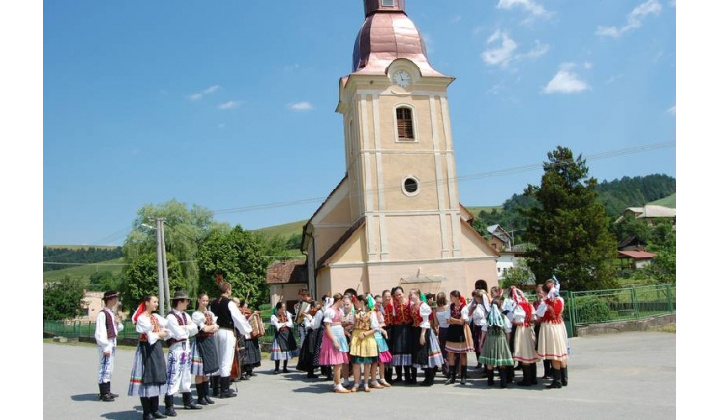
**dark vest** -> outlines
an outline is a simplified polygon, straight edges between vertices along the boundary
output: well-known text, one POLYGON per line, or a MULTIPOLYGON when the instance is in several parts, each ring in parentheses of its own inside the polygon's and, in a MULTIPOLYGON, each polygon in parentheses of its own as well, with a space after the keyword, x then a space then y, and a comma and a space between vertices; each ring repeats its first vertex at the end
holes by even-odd
POLYGON ((230 301, 228 298, 222 297, 214 300, 210 305, 210 310, 218 317, 217 324, 222 328, 234 329, 234 325, 231 313, 228 305, 230 301))
POLYGON ((112 339, 116 337, 117 335, 110 311, 106 309, 103 309, 103 312, 105 312, 105 325, 108 339, 112 339))

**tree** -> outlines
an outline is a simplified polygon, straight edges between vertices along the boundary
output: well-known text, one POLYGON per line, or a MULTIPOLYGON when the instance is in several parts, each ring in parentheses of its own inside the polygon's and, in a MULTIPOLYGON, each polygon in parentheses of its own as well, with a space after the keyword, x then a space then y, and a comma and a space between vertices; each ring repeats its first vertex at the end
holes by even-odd
POLYGON ((89 279, 89 283, 87 286, 88 290, 96 291, 100 291, 117 290, 121 288, 122 284, 121 278, 115 275, 109 271, 100 271, 92 274, 89 279))
POLYGON ((616 287, 612 262, 616 255, 616 243, 608 228, 609 222, 602 204, 598 203, 595 188, 597 181, 593 178, 588 178, 588 168, 582 156, 574 160, 572 152, 569 148, 559 146, 553 151, 548 153, 549 162, 544 162, 544 172, 540 187, 530 185, 525 189, 524 194, 536 198, 539 205, 522 211, 528 219, 526 238, 537 247, 528 252, 528 264, 540 283, 555 274, 561 282, 566 290, 591 290, 616 287))
POLYGON ((80 279, 73 279, 66 275, 59 282, 48 285, 43 292, 43 320, 53 321, 71 319, 81 315, 83 310, 82 305, 82 300, 84 296, 84 285, 80 279))
POLYGON ((254 233, 244 230, 238 225, 229 232, 218 230, 212 231, 200 246, 197 257, 200 274, 199 292, 205 292, 212 296, 217 296, 217 280, 218 276, 232 285, 234 295, 247 299, 250 305, 254 307, 269 301, 269 288, 266 282, 266 271, 271 259, 264 256, 265 243, 254 233))
POLYGON ((522 290, 526 288, 529 285, 535 284, 535 275, 529 270, 526 258, 517 259, 517 264, 513 267, 509 268, 504 275, 501 281, 501 287, 507 289, 511 286, 515 286, 522 290))
MULTIPOLYGON (((125 269, 124 274, 126 279, 121 289, 123 306, 132 313, 141 301, 148 295, 159 296, 158 281, 157 252, 152 253, 147 253, 133 260, 132 264, 125 269)), ((168 279, 169 291, 171 294, 176 290, 182 289, 186 291, 188 287, 181 275, 180 265, 177 258, 172 253, 167 253, 168 275, 168 279)))

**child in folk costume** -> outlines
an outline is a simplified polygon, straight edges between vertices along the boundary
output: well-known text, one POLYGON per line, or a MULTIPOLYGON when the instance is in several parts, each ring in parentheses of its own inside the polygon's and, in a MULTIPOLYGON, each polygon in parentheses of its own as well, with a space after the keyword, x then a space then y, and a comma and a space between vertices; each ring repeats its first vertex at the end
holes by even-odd
POLYGON ((174 394, 178 392, 182 394, 184 409, 201 409, 202 407, 193 401, 191 390, 191 378, 192 352, 190 340, 198 331, 198 326, 192 321, 192 317, 185 312, 190 302, 189 296, 186 291, 180 290, 175 292, 171 300, 173 309, 166 317, 168 322, 166 327, 170 333, 166 338, 169 348, 167 362, 167 388, 165 396, 165 414, 173 417, 177 414, 174 409, 174 394))
POLYGON ((377 361, 378 353, 378 347, 375 338, 375 332, 380 328, 374 311, 370 310, 368 306, 374 306, 374 301, 371 295, 361 295, 353 297, 355 309, 354 325, 350 347, 350 354, 353 365, 354 386, 350 391, 355 392, 359 389, 360 385, 361 367, 364 371, 364 392, 370 392, 370 388, 384 389, 375 378, 375 373, 372 367, 377 361))
POLYGON ((106 291, 103 296, 104 308, 98 313, 96 321, 95 338, 98 347, 99 361, 98 386, 99 386, 99 400, 106 402, 112 402, 118 395, 111 392, 111 378, 114 367, 115 354, 117 345, 117 333, 123 331, 124 327, 123 323, 116 317, 112 310, 118 301, 118 293, 115 291, 106 291))
POLYGON ((159 410, 159 395, 165 394, 167 378, 166 362, 162 348, 162 341, 169 333, 165 328, 167 324, 167 320, 154 312, 159 305, 157 296, 149 295, 142 301, 132 317, 132 321, 136 326, 136 330, 140 335, 131 374, 128 396, 139 396, 143 410, 143 420, 166 418, 159 410))
POLYGON ((559 283, 552 279, 548 279, 542 287, 547 296, 539 305, 536 311, 536 315, 541 318, 541 323, 538 341, 538 354, 541 359, 551 361, 553 369, 553 382, 546 388, 562 388, 562 386, 567 386, 567 376, 568 344, 567 333, 564 324, 562 313, 564 309, 564 300, 559 294, 559 283))
POLYGON ((343 300, 343 296, 339 294, 334 294, 332 305, 325 308, 323 318, 324 330, 319 361, 320 365, 333 366, 334 382, 334 392, 339 393, 351 393, 341 384, 341 369, 343 365, 348 363, 348 357, 349 347, 345 338, 344 328, 341 323, 342 317, 342 312, 340 308, 343 300))
POLYGON ((438 340, 432 328, 431 321, 433 314, 432 309, 425 300, 425 296, 417 289, 412 289, 409 294, 409 298, 412 303, 413 329, 413 340, 415 341, 414 364, 415 369, 420 368, 424 370, 425 374, 424 381, 419 385, 424 386, 432 386, 434 382, 435 372, 435 368, 441 367, 444 361, 438 340))
MULTIPOLYGON (((386 371, 387 373, 386 366, 392 362, 392 356, 387 343, 388 333, 386 329, 385 317, 380 304, 378 303, 382 301, 382 296, 378 295, 373 299, 371 308, 369 302, 369 309, 374 311, 378 321, 379 327, 375 332, 375 339, 378 346, 378 361, 372 365, 373 372, 375 372, 376 367, 379 368, 378 373, 378 383, 384 387, 391 387, 391 384, 385 379, 386 371)), ((392 370, 390 370, 391 375, 392 370)))
POLYGON ((492 301, 492 305, 487 317, 487 324, 484 326, 485 330, 484 340, 481 344, 482 350, 480 361, 487 365, 488 372, 487 383, 490 386, 494 385, 494 367, 498 366, 500 372, 501 388, 507 388, 509 376, 509 371, 514 367, 514 361, 512 352, 509 346, 508 336, 512 329, 512 325, 508 318, 500 310, 502 303, 501 298, 496 298, 492 301))
POLYGON ((197 325, 198 331, 192 343, 192 355, 191 372, 195 377, 195 381, 197 393, 197 403, 203 405, 214 404, 213 400, 209 398, 209 385, 210 377, 219 375, 219 364, 215 334, 219 328, 217 324, 217 316, 207 309, 209 302, 209 296, 203 293, 198 296, 196 308, 191 317, 192 321, 197 325))
POLYGON ((456 355, 459 355, 460 373, 461 375, 460 384, 465 385, 467 377, 467 353, 474 351, 472 344, 471 336, 468 337, 467 329, 465 327, 470 321, 467 311, 466 302, 458 290, 454 290, 449 294, 451 299, 449 324, 447 336, 446 349, 448 354, 449 370, 449 377, 445 384, 446 385, 455 383, 457 375, 457 364, 456 355))
POLYGON ((278 375, 280 362, 283 361, 283 373, 288 373, 287 364, 289 360, 297 355, 297 345, 292 331, 293 325, 293 321, 286 311, 286 306, 284 302, 280 301, 275 305, 276 313, 271 316, 271 323, 275 328, 275 337, 271 349, 270 360, 275 361, 275 368, 274 373, 278 375))
MULTIPOLYGON (((392 355, 392 330, 394 321, 392 317, 392 295, 390 290, 384 290, 382 293, 381 305, 379 305, 379 310, 383 316, 385 324, 384 328, 386 332, 386 341, 388 346, 388 350, 392 355)), ((393 367, 391 362, 385 362, 385 377, 388 383, 393 383, 394 381, 392 377, 393 371, 393 367)))
POLYGON ((535 315, 535 310, 529 302, 522 291, 511 285, 510 291, 510 295, 515 302, 512 321, 515 328, 513 352, 514 358, 521 366, 523 374, 523 380, 517 385, 526 386, 537 384, 536 373, 536 362, 540 360, 536 350, 536 338, 533 326, 533 322, 535 315))

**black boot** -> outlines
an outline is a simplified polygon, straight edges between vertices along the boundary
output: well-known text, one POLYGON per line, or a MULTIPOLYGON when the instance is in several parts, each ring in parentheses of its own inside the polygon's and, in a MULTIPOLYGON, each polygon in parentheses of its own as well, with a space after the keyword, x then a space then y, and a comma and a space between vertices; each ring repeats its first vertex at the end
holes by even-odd
POLYGON ((552 379, 553 375, 552 370, 553 370, 552 365, 550 360, 543 360, 544 373, 542 377, 542 379, 552 379))
POLYGON ((154 396, 156 397, 150 397, 149 400, 150 405, 151 415, 154 419, 162 419, 167 417, 166 415, 162 414, 159 410, 159 396, 154 396))
POLYGON ((204 382, 200 382, 202 383, 196 383, 197 403, 198 404, 203 405, 207 405, 208 403, 204 400, 205 390, 204 386, 204 382))
POLYGON ((510 384, 514 382, 515 372, 516 369, 515 368, 513 364, 512 366, 508 366, 506 369, 507 377, 507 382, 510 384))
POLYGON ((164 399, 165 409, 165 415, 167 416, 174 417, 178 415, 174 409, 174 396, 172 395, 165 395, 164 399))
POLYGON ((152 415, 151 404, 149 398, 145 397, 140 397, 140 401, 142 406, 143 412, 143 420, 150 420, 154 418, 152 415))
POLYGON ((283 368, 282 372, 285 373, 289 373, 289 370, 287 368, 288 361, 286 360, 284 360, 283 363, 283 368))
POLYGON ((214 397, 218 397, 220 395, 219 386, 220 377, 218 376, 212 376, 211 379, 212 384, 213 394, 214 397))
POLYGON ((481 372, 480 373, 479 378, 484 379, 482 378, 487 378, 487 366, 483 364, 481 368, 481 372))
POLYGON ((203 382, 202 386, 203 390, 203 399, 205 403, 209 404, 213 404, 215 403, 209 396, 209 381, 205 381, 207 382, 203 382))
POLYGON ((120 395, 111 392, 111 382, 107 382, 107 394, 111 396, 113 398, 118 398, 119 396, 120 395))
POLYGON ((499 369, 500 375, 500 387, 503 388, 507 388, 508 384, 509 374, 510 376, 509 371, 513 370, 513 366, 508 366, 504 367, 500 367, 499 369))
POLYGON ((557 388, 562 388, 561 375, 561 371, 558 369, 553 369, 553 380, 551 384, 546 386, 546 388, 550 389, 557 388))
POLYGON ((393 383, 396 382, 400 382, 403 380, 403 376, 402 371, 403 373, 403 367, 401 366, 395 366, 396 377, 393 383))
POLYGON ((449 376, 447 380, 445 381, 445 385, 454 384, 456 380, 456 378, 457 366, 453 365, 449 367, 449 376))
POLYGON ((537 385, 538 381, 537 380, 537 364, 533 362, 530 366, 530 377, 531 385, 537 385))
POLYGON ((532 385, 531 378, 531 366, 529 365, 521 364, 523 375, 523 379, 522 381, 518 383, 518 385, 523 386, 530 386, 532 385))
POLYGON ((568 380, 567 367, 563 367, 560 371, 561 375, 561 382, 563 386, 567 386, 568 384, 568 380))
POLYGON ((494 369, 487 369, 487 385, 489 386, 493 386, 494 384, 494 369))
POLYGON ((412 367, 408 366, 404 366, 405 382, 405 384, 410 385, 418 384, 417 383, 417 368, 412 367))
POLYGON ((461 385, 465 385, 466 384, 467 376, 467 365, 462 365, 461 368, 460 379, 460 383, 461 385))
POLYGON ((221 377, 220 380, 220 388, 221 386, 220 398, 229 398, 236 397, 237 395, 234 391, 230 389, 230 378, 229 376, 227 377, 221 377))
POLYGON ((183 392, 182 395, 184 409, 188 410, 193 409, 202 409, 202 407, 194 402, 192 398, 192 393, 190 392, 183 392))
POLYGON ((114 401, 114 398, 110 395, 109 394, 109 383, 100 383, 99 385, 98 383, 99 389, 99 400, 105 402, 110 402, 114 401))

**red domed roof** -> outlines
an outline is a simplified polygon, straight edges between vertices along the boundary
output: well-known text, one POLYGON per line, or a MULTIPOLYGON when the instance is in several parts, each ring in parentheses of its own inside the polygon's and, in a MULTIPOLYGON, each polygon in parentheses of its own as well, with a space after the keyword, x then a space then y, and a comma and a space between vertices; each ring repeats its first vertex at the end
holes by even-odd
POLYGON ((410 60, 418 66, 423 76, 442 74, 433 69, 428 60, 424 42, 418 29, 402 10, 393 10, 391 11, 377 11, 368 15, 356 38, 353 55, 353 72, 360 73, 377 73, 384 74, 388 65, 397 58, 404 58, 410 60))

